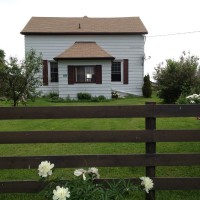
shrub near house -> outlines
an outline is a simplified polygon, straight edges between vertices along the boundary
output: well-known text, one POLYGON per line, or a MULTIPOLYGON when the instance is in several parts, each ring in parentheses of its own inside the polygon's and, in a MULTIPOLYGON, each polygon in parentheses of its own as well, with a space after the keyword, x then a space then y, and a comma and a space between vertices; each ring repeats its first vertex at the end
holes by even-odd
POLYGON ((169 58, 166 62, 166 66, 164 67, 160 64, 156 69, 155 67, 155 72, 154 79, 157 81, 158 97, 162 99, 166 103, 174 103, 178 100, 181 95, 183 96, 187 96, 195 92, 195 93, 199 93, 200 89, 200 75, 198 67, 199 63, 198 62, 199 58, 197 56, 191 55, 188 53, 183 52, 179 60, 177 61, 170 59, 169 58))
POLYGON ((143 96, 147 98, 150 98, 152 94, 152 91, 150 79, 149 75, 146 75, 144 78, 144 83, 142 88, 143 96))

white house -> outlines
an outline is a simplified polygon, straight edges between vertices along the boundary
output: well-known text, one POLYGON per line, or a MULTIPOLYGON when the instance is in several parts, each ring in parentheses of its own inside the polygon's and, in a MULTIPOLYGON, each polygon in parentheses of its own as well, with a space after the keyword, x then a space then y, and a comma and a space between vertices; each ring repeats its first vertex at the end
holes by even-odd
POLYGON ((143 82, 144 70, 143 68, 145 36, 148 32, 139 17, 109 18, 90 18, 85 16, 86 17, 80 18, 39 17, 32 17, 21 32, 25 37, 25 53, 31 49, 35 50, 43 55, 43 85, 39 89, 45 94, 52 92, 58 92, 60 97, 64 97, 77 98, 77 93, 84 92, 89 93, 93 96, 103 95, 108 98, 111 98, 111 91, 117 91, 123 95, 130 94, 141 95, 143 82))

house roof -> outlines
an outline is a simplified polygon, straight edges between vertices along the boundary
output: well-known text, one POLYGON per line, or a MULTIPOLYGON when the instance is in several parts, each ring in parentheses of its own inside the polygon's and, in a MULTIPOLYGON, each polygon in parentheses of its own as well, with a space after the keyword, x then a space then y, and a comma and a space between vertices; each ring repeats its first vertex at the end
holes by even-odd
POLYGON ((86 17, 78 18, 53 17, 32 17, 21 32, 21 34, 27 35, 31 35, 35 34, 38 35, 45 34, 43 35, 52 34, 56 34, 60 35, 69 34, 148 34, 147 30, 139 17, 131 17, 109 18, 91 18, 84 16, 86 17))
POLYGON ((58 60, 62 60, 85 59, 114 59, 114 57, 109 54, 97 44, 95 43, 97 42, 75 42, 71 47, 67 49, 62 53, 53 59, 58 60))

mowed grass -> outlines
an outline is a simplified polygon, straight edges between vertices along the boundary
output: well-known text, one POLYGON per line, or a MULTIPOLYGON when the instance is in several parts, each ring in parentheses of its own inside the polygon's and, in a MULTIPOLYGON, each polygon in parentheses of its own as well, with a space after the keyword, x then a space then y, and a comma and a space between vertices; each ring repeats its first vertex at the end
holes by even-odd
MULTIPOLYGON (((74 101, 56 102, 52 102, 47 98, 49 97, 37 98, 34 102, 30 101, 27 102, 27 106, 76 106, 81 105, 81 106, 85 105, 89 106, 108 105, 142 105, 149 101, 154 102, 160 103, 161 101, 162 100, 158 99, 155 93, 153 93, 151 98, 144 98, 140 96, 129 96, 125 98, 113 99, 102 102, 92 102, 74 101)), ((11 106, 13 102, 9 101, 0 101, 0 106, 11 106)), ((21 104, 18 106, 22 106, 21 104)))
MULTIPOLYGON (((61 155, 84 154, 120 154, 145 153, 145 144, 141 143, 86 143, 82 144, 68 143, 66 144, 62 143, 60 144, 10 144, 0 145, 0 156, 16 156, 39 155, 61 155)), ((47 120, 4 120, 0 121, 0 131, 46 130, 145 130, 145 120, 140 118, 132 118, 130 119, 65 119, 57 120, 53 119, 47 120)), ((28 106, 39 106, 86 105, 128 105, 143 104, 147 101, 155 101, 159 103, 159 100, 155 96, 151 99, 147 99, 140 97, 122 99, 99 103, 82 103, 78 102, 62 103, 51 103, 46 101, 46 99, 39 99, 34 103, 29 103, 28 106)), ((200 129, 200 121, 193 117, 189 118, 165 118, 157 119, 157 129, 200 129)), ((103 167, 99 169, 102 178, 120 178, 139 177, 145 175, 145 167, 103 168, 103 167)), ((162 177, 199 177, 200 173, 200 166, 191 166, 175 167, 157 167, 156 175, 162 177)), ((200 142, 192 142, 188 143, 184 142, 177 143, 157 143, 157 151, 160 153, 181 153, 200 152, 200 142)), ((158 200, 185 200, 189 199, 194 200, 200 199, 200 191, 157 191, 156 194, 158 200)), ((25 180, 29 179, 38 180, 37 169, 28 169, 26 170, 0 170, 0 180, 25 180)), ((0 200, 22 200, 29 200, 42 199, 44 198, 37 194, 0 194, 0 200)), ((74 169, 56 169, 55 176, 63 176, 66 178, 72 178, 74 169)), ((136 193, 133 199, 144 199, 144 194, 140 193, 136 193)), ((8 103, 0 103, 3 105, 8 107, 8 103)))

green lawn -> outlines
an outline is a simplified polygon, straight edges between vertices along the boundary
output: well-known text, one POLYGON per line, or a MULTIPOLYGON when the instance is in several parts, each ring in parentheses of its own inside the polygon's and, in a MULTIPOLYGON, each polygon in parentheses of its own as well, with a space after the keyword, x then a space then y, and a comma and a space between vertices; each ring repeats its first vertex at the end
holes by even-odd
MULTIPOLYGON (((139 96, 122 98, 117 99, 113 99, 102 102, 86 102, 76 101, 60 102, 56 103, 50 102, 48 98, 46 97, 42 98, 38 98, 33 102, 29 101, 27 102, 27 106, 68 106, 89 105, 97 105, 95 106, 102 105, 141 105, 146 103, 144 102, 153 101, 159 103, 161 102, 161 100, 157 98, 155 93, 153 93, 152 98, 144 98, 139 96)), ((12 102, 10 102, 0 101, 0 106, 8 106, 12 105, 12 102)))
MULTIPOLYGON (((142 143, 123 143, 95 144, 88 143, 84 144, 26 144, 0 145, 0 156, 41 155, 50 155, 83 154, 120 154, 143 153, 145 150, 145 145, 142 143)), ((144 119, 134 119, 75 119, 45 120, 4 120, 0 121, 0 131, 40 130, 131 130, 135 129, 140 130, 145 128, 144 123, 144 119)), ((147 101, 155 101, 159 104, 160 100, 155 97, 148 99, 140 97, 129 98, 107 101, 109 102, 87 103, 76 102, 64 103, 49 103, 45 98, 41 99, 37 99, 35 103, 29 102, 27 106, 44 106, 85 105, 124 105, 143 104, 147 101)), ((193 117, 189 118, 167 118, 157 119, 157 129, 200 129, 200 121, 193 117)), ((144 167, 127 167, 123 168, 100 168, 100 173, 102 178, 116 178, 137 177, 144 176, 144 167)), ((200 167, 194 166, 189 167, 157 167, 157 176, 168 177, 199 177, 200 171, 200 167)), ((200 142, 180 143, 175 143, 157 143, 157 150, 159 153, 176 152, 184 153, 195 152, 200 152, 200 142)), ((199 199, 200 191, 158 191, 156 194, 158 200, 188 200, 186 199, 195 200, 199 199)), ((38 180, 37 170, 32 169, 30 170, 0 170, 0 180, 8 180, 31 179, 38 180)), ((21 200, 25 200, 44 199, 36 194, 0 194, 0 200, 21 200)), ((56 175, 60 175, 64 174, 66 178, 72 177, 73 171, 75 169, 62 169, 56 170, 56 175)), ((135 199, 144 199, 142 194, 136 194, 135 199)), ((0 106, 9 106, 10 103, 0 102, 0 106)))

